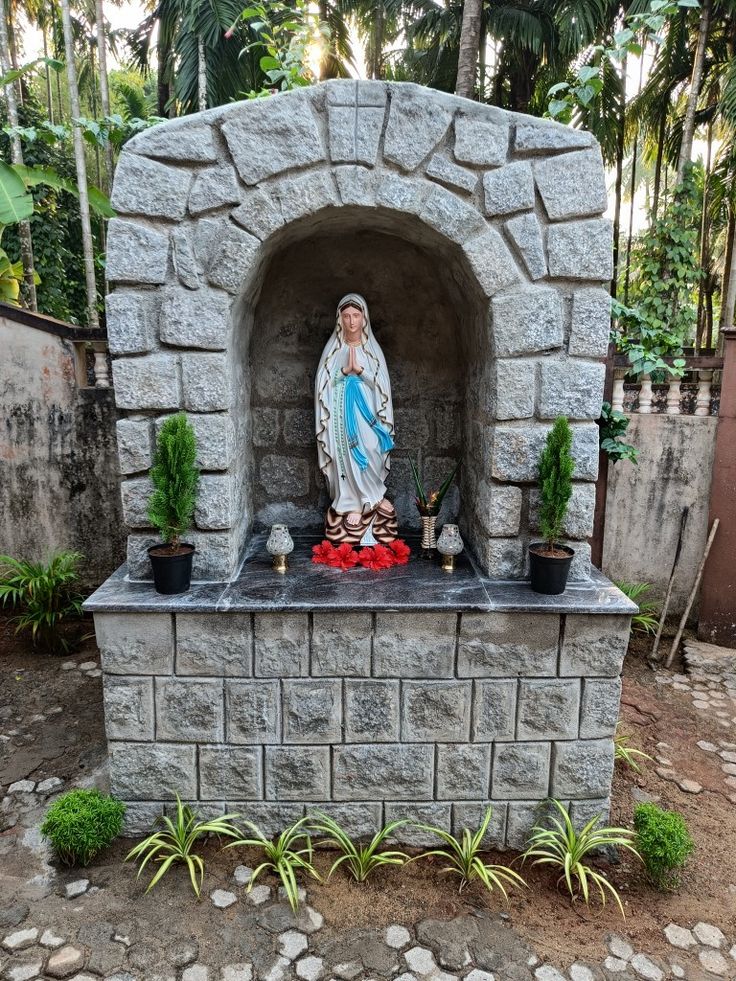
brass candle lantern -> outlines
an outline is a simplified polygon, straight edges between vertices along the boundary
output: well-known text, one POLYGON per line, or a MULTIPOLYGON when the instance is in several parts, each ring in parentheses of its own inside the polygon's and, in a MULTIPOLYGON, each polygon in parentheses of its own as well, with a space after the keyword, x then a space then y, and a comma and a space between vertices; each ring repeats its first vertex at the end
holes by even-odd
POLYGON ((464 547, 457 524, 445 524, 437 541, 437 550, 442 556, 442 570, 449 572, 454 571, 455 556, 461 553, 464 547))
POLYGON ((272 566, 275 571, 283 575, 288 570, 288 555, 294 550, 294 543, 291 537, 287 526, 283 524, 276 524, 271 527, 270 533, 266 545, 267 552, 272 556, 272 566))

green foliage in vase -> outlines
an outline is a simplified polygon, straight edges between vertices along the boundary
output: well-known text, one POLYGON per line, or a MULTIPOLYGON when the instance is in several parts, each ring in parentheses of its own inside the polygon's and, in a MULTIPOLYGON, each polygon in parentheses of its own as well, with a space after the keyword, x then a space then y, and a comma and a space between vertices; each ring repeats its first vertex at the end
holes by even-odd
POLYGON ((625 433, 629 425, 629 418, 623 413, 612 409, 611 403, 603 402, 600 417, 597 421, 599 428, 599 446, 607 454, 609 461, 613 464, 621 460, 627 460, 635 464, 638 464, 638 450, 632 445, 627 443, 621 438, 625 433))
POLYGON ((550 815, 551 827, 535 826, 532 830, 527 848, 522 856, 522 860, 533 859, 532 865, 548 865, 560 870, 557 885, 564 881, 572 898, 582 897, 587 906, 590 901, 591 884, 597 888, 604 906, 607 894, 614 899, 623 918, 625 915, 619 894, 603 872, 593 869, 585 860, 588 856, 604 847, 622 847, 640 857, 633 843, 634 833, 628 829, 617 827, 599 827, 600 817, 591 818, 579 832, 575 829, 567 809, 558 800, 551 800, 562 820, 550 815))
POLYGON ((16 633, 30 633, 34 647, 52 654, 63 654, 69 650, 69 641, 62 631, 63 625, 70 620, 81 618, 83 597, 79 593, 79 565, 83 558, 81 553, 66 551, 53 556, 48 563, 32 562, 7 556, 0 556, 0 602, 20 612, 10 619, 16 626, 16 633))
POLYGON ((149 501, 148 515, 154 527, 158 529, 163 539, 175 551, 179 549, 181 537, 191 526, 196 502, 199 472, 195 464, 197 449, 195 433, 184 412, 167 417, 160 429, 151 474, 154 491, 149 501))
POLYGON ((434 515, 438 514, 444 499, 454 479, 460 464, 458 462, 446 477, 438 489, 427 492, 420 477, 418 468, 414 461, 410 460, 411 469, 416 491, 416 496, 415 500, 418 508, 425 509, 434 515))
POLYGON ((637 847, 650 877, 657 888, 664 890, 675 888, 679 884, 680 871, 695 846, 684 819, 679 813, 663 809, 652 803, 638 804, 634 811, 634 825, 637 837, 637 847))
POLYGON ((641 598, 651 589, 651 583, 632 583, 624 581, 616 581, 615 584, 625 595, 639 606, 639 612, 632 616, 631 626, 633 631, 646 634, 656 634, 659 623, 658 607, 654 601, 641 598))
POLYGON ((310 818, 305 817, 286 829, 274 840, 269 839, 253 822, 245 821, 245 825, 252 831, 253 837, 239 838, 226 846, 227 848, 243 846, 261 848, 264 860, 254 869, 248 885, 249 893, 261 873, 271 870, 280 878, 292 910, 296 913, 299 905, 299 896, 296 875, 298 871, 302 870, 316 879, 320 878, 312 863, 313 851, 311 839, 307 828, 310 818))
POLYGON ((540 504, 539 511, 539 524, 540 530, 550 549, 554 548, 556 542, 561 538, 563 525, 572 491, 572 477, 575 465, 571 452, 572 440, 572 432, 566 417, 558 417, 548 435, 540 458, 539 471, 540 504))
POLYGON ((390 865, 401 866, 408 860, 408 856, 403 852, 395 850, 378 851, 398 828, 408 822, 404 820, 396 820, 389 823, 376 833, 367 845, 361 847, 333 818, 319 812, 311 825, 313 831, 326 835, 326 843, 336 846, 343 854, 331 866, 328 878, 343 862, 351 877, 358 883, 364 883, 372 872, 381 867, 390 865))
POLYGON ((124 803, 97 790, 89 789, 75 789, 61 796, 50 805, 41 827, 41 833, 52 845, 60 861, 68 865, 87 865, 116 839, 121 832, 126 808, 124 803))
POLYGON ((614 737, 614 756, 615 762, 621 762, 639 774, 642 771, 636 759, 641 759, 652 760, 652 757, 645 752, 629 745, 629 737, 627 733, 618 731, 619 724, 617 722, 616 733, 614 737))
POLYGON ((435 856, 448 860, 450 864, 441 870, 460 877, 459 891, 471 883, 477 880, 491 893, 497 888, 508 901, 507 888, 512 886, 519 887, 526 887, 526 882, 518 873, 506 866, 485 863, 482 857, 483 841, 492 817, 492 809, 489 805, 479 828, 474 831, 465 828, 460 839, 443 829, 429 825, 417 823, 416 828, 439 837, 447 847, 425 851, 416 858, 420 859, 435 856))
POLYGON ((211 834, 236 838, 241 833, 231 822, 239 815, 229 814, 207 821, 200 821, 190 806, 183 803, 177 793, 177 806, 174 820, 164 814, 155 822, 161 825, 162 830, 154 832, 135 846, 126 856, 125 861, 136 860, 140 862, 137 877, 138 879, 150 861, 159 864, 145 891, 149 892, 175 863, 181 862, 186 865, 194 892, 199 899, 204 873, 204 860, 193 850, 199 842, 211 834))

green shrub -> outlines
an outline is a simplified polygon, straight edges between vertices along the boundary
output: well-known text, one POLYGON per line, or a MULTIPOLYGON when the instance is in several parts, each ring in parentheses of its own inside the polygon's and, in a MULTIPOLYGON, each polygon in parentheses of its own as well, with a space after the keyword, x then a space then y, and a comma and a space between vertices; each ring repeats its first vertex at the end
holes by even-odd
POLYGON ((62 795, 49 808, 41 828, 42 835, 50 841, 63 864, 87 866, 102 850, 108 847, 121 832, 126 808, 122 802, 97 790, 76 789, 62 795))
POLYGON ((167 544, 171 545, 172 551, 178 551, 181 537, 191 526, 196 502, 199 472, 195 464, 197 449, 196 439, 193 428, 183 412, 166 418, 158 435, 156 451, 150 475, 154 488, 148 507, 148 518, 167 544))
POLYGON ((540 457, 539 470, 540 501, 538 526, 551 551, 562 536, 562 529, 572 491, 572 477, 575 465, 571 453, 572 431, 566 418, 560 415, 546 438, 545 447, 540 457))
POLYGON ((20 612, 10 620, 16 624, 16 633, 30 632, 33 646, 48 653, 61 654, 68 652, 69 642, 62 632, 62 624, 67 620, 81 617, 83 597, 77 592, 79 581, 78 567, 83 557, 79 552, 65 551, 54 555, 47 564, 0 556, 0 600, 3 606, 7 605, 20 612))
POLYGON ((651 880, 661 890, 673 888, 679 883, 679 871, 694 848, 694 844, 684 819, 679 813, 663 809, 652 803, 638 804, 634 811, 634 825, 637 835, 637 847, 651 880))

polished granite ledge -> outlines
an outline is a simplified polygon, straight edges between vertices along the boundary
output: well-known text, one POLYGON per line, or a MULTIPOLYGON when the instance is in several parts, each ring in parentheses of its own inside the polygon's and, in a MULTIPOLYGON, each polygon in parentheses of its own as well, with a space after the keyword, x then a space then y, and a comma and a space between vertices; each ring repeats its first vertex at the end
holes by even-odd
POLYGON ((413 550, 408 564, 379 572, 356 568, 344 572, 311 563, 313 538, 295 538, 295 549, 289 560, 289 571, 284 575, 274 572, 265 549, 265 534, 253 537, 237 577, 229 583, 196 582, 187 593, 167 597, 156 593, 151 582, 130 581, 124 564, 84 602, 86 612, 250 612, 371 611, 415 611, 564 613, 633 615, 638 607, 595 568, 590 580, 571 583, 561 596, 546 596, 533 592, 527 582, 490 580, 482 575, 467 551, 457 558, 455 572, 443 572, 439 563, 419 558, 418 541, 407 539, 413 550))

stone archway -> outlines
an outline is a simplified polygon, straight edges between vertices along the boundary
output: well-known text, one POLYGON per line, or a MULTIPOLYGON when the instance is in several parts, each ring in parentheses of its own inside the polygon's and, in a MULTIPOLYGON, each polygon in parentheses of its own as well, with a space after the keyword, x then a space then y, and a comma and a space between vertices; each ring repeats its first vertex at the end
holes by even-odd
POLYGON ((115 178, 113 203, 119 215, 110 225, 107 275, 116 288, 108 298, 108 330, 117 403, 121 413, 118 430, 124 512, 130 530, 128 555, 131 578, 148 578, 145 549, 154 540, 147 528, 148 471, 157 420, 169 411, 187 410, 199 436, 202 477, 197 516, 195 578, 224 580, 236 572, 251 522, 252 437, 248 413, 234 411, 248 386, 248 334, 266 271, 279 251, 347 208, 378 229, 382 224, 408 239, 431 241, 467 288, 479 326, 477 364, 466 385, 476 404, 465 418, 464 523, 479 560, 491 578, 521 578, 526 545, 534 528, 536 464, 551 419, 563 413, 573 421, 577 479, 566 533, 577 542, 577 578, 587 577, 589 550, 580 543, 591 534, 598 447, 596 420, 600 411, 609 319, 605 282, 611 277, 611 228, 603 217, 606 197, 600 153, 590 135, 411 85, 341 80, 272 98, 235 104, 158 126, 136 137, 124 149, 115 178))

